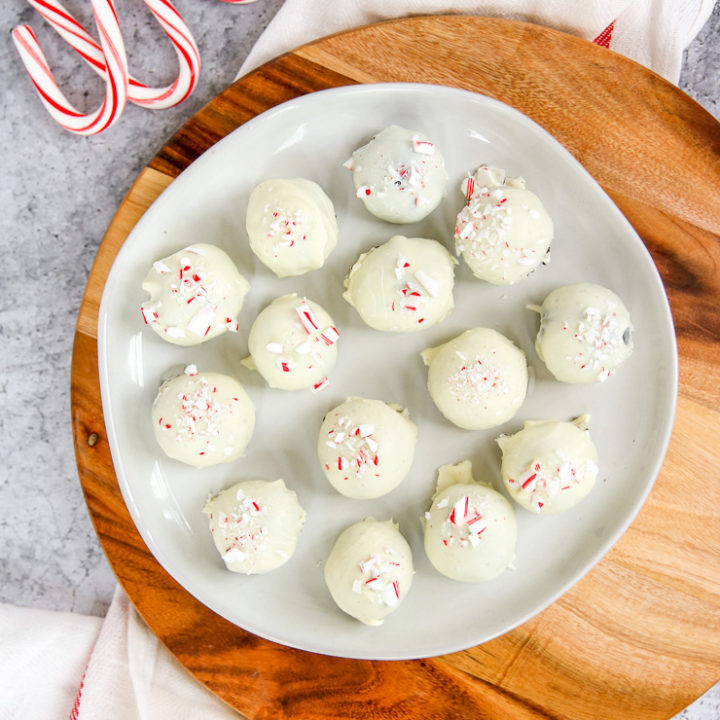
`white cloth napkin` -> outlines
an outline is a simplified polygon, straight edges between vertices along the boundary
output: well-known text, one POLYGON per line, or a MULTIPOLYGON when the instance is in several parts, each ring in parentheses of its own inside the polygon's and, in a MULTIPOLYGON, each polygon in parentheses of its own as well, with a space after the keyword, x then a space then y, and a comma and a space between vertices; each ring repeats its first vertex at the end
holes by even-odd
MULTIPOLYGON (((123 591, 118 588, 105 620, 73 614, 31 610, 0 604, 0 720, 179 720, 199 718, 206 720, 236 720, 239 716, 196 681, 160 643, 135 612, 123 591)), ((714 0, 459 0, 363 0, 287 0, 241 67, 241 74, 284 52, 318 37, 376 21, 413 14, 466 13, 530 21, 558 29, 592 40, 641 62, 675 83, 679 77, 683 51, 712 13, 714 0)))
POLYGON ((554 28, 589 40, 593 40, 650 68, 672 82, 677 83, 680 74, 683 52, 710 16, 715 0, 391 0, 286 0, 241 67, 241 75, 269 60, 300 45, 326 35, 378 21, 410 15, 437 14, 470 14, 527 21, 554 28))
POLYGON ((0 604, 0 720, 198 720, 238 720, 239 715, 193 678, 147 627, 132 606, 123 590, 118 585, 106 619, 73 614, 20 608, 0 604))

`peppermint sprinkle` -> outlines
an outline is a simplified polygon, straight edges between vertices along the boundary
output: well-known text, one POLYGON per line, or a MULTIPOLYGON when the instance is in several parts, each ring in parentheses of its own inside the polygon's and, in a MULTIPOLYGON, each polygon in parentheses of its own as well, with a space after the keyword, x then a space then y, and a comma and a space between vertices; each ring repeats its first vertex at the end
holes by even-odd
POLYGON ((267 513, 255 500, 246 496, 240 491, 237 496, 237 502, 228 514, 220 513, 217 519, 217 527, 221 530, 226 546, 222 556, 226 563, 237 563, 242 562, 249 556, 261 553, 265 550, 268 531, 264 524, 267 513))
POLYGON ((159 311, 163 304, 159 301, 151 304, 143 304, 141 307, 141 311, 145 324, 149 324, 153 323, 157 321, 159 317, 159 311))
POLYGON ((206 337, 212 329, 214 322, 216 307, 212 305, 205 304, 202 309, 193 316, 187 324, 187 329, 200 337, 206 337))
POLYGON ((329 381, 327 377, 325 377, 317 383, 312 386, 312 393, 318 392, 323 389, 329 385, 329 381))
POLYGON ((610 364, 608 361, 613 353, 622 346, 625 327, 618 320, 615 312, 602 313, 596 307, 586 307, 583 313, 582 319, 577 325, 573 336, 587 347, 587 354, 578 353, 575 359, 576 364, 583 368, 589 366, 598 373, 597 381, 604 381, 610 373, 606 366, 610 364))
MULTIPOLYGON (((482 535, 488 527, 484 513, 485 505, 481 503, 476 503, 470 495, 464 495, 457 500, 448 514, 447 518, 443 524, 441 533, 444 546, 455 544, 462 548, 479 546, 482 535)), ((444 497, 445 507, 449 506, 448 497, 444 497)), ((440 502, 435 507, 440 509, 440 502)))
POLYGON ((282 354, 284 351, 283 345, 278 342, 271 342, 266 345, 266 350, 271 353, 276 354, 282 354))
POLYGON ((373 190, 370 186, 360 186, 356 192, 356 198, 368 197, 372 194, 373 190))
POLYGON ((412 142, 413 142, 413 150, 417 153, 427 155, 433 155, 435 152, 435 146, 432 142, 428 141, 421 140, 414 135, 412 142))
POLYGON ((544 505, 552 501, 563 492, 586 481, 592 482, 598 473, 598 465, 592 460, 588 460, 580 465, 576 465, 566 458, 559 450, 554 453, 561 459, 559 463, 544 464, 536 462, 518 477, 508 479, 509 484, 519 488, 520 493, 530 498, 531 508, 538 513, 544 505))
POLYGON ((421 270, 419 270, 414 273, 416 278, 427 292, 433 297, 437 297, 439 290, 439 285, 437 281, 421 270))
POLYGON ((285 360, 278 358, 276 361, 277 366, 284 372, 288 373, 295 369, 297 365, 293 361, 289 359, 285 360))
POLYGON ((339 334, 336 328, 331 326, 322 331, 321 336, 325 343, 329 346, 333 345, 339 338, 339 334))
POLYGON ((153 267, 157 273, 161 275, 166 274, 171 272, 169 267, 162 261, 158 260, 153 263, 153 267))
POLYGON ((185 374, 192 377, 192 376, 196 376, 198 374, 198 370, 196 365, 194 364, 188 364, 184 369, 184 374, 185 374))
POLYGON ((319 329, 319 327, 310 307, 306 301, 303 301, 296 309, 297 314, 303 327, 308 334, 312 334, 319 329))
POLYGON ((353 425, 349 417, 343 415, 336 421, 336 426, 329 431, 327 445, 336 449, 340 454, 340 459, 350 458, 347 462, 338 462, 337 469, 343 472, 351 468, 355 477, 360 478, 370 468, 376 468, 379 464, 379 458, 377 452, 379 448, 379 444, 373 436, 375 430, 373 424, 365 424, 353 425))
POLYGON ((461 187, 462 191, 466 198, 467 203, 469 204, 471 198, 474 193, 475 189, 475 181, 474 177, 470 176, 464 180, 461 187))
POLYGON ((362 594, 363 586, 372 592, 371 598, 373 602, 390 607, 396 606, 400 599, 400 583, 396 576, 400 568, 400 564, 396 562, 381 562, 377 555, 373 554, 358 564, 361 576, 353 581, 352 591, 357 594, 362 594))
POLYGON ((450 391, 457 401, 477 405, 481 405, 486 409, 491 400, 497 397, 508 395, 508 389, 499 369, 478 357, 472 360, 464 362, 453 375, 447 378, 450 386, 450 391))

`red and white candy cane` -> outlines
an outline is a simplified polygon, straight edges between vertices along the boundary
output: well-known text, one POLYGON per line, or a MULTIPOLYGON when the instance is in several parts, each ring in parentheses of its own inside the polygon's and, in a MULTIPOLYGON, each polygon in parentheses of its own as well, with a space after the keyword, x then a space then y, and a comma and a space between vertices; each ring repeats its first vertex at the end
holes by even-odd
POLYGON ((106 72, 106 89, 104 101, 98 110, 89 114, 81 114, 68 101, 58 86, 33 32, 28 26, 20 25, 13 30, 13 39, 36 90, 51 116, 64 128, 76 134, 88 135, 100 132, 110 127, 120 116, 126 104, 128 95, 128 68, 124 45, 114 5, 113 0, 91 0, 92 7, 100 38, 101 49, 105 60, 106 72))
MULTIPOLYGON (((165 88, 151 88, 129 75, 128 100, 141 106, 152 109, 165 109, 180 103, 190 95, 198 83, 201 63, 198 48, 190 31, 170 0, 144 0, 145 4, 157 19, 175 48, 179 64, 179 70, 176 80, 165 88)), ((107 68, 103 50, 81 25, 63 6, 58 0, 27 0, 40 14, 65 40, 104 80, 107 76, 107 68)))

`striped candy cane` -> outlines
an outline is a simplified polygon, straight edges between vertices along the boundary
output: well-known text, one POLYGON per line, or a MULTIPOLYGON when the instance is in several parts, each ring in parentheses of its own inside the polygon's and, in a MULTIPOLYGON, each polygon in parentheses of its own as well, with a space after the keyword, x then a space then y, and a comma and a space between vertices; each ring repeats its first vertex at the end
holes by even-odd
MULTIPOLYGON (((151 88, 130 76, 128 80, 128 100, 141 106, 152 109, 165 109, 180 103, 190 95, 198 83, 200 71, 200 58, 198 48, 190 31, 170 0, 144 0, 146 5, 157 19, 175 48, 179 64, 179 71, 176 80, 165 88, 151 88)), ((81 25, 63 6, 58 0, 27 0, 58 33, 103 79, 107 79, 107 68, 103 50, 81 25)))
POLYGON ((128 69, 124 45, 115 10, 113 0, 90 0, 99 33, 101 48, 105 61, 106 92, 102 105, 94 113, 84 114, 77 111, 66 98, 58 86, 33 32, 28 26, 20 25, 13 30, 12 36, 23 62, 40 97, 51 116, 64 128, 76 134, 89 135, 104 131, 117 121, 125 107, 128 96, 128 69))

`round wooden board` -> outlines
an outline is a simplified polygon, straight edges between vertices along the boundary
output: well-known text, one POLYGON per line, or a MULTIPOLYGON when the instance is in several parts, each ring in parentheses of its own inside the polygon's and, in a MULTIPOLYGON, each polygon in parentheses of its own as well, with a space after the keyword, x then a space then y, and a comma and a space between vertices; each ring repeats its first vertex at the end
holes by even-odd
POLYGON ((77 325, 72 368, 72 420, 80 478, 97 534, 117 577, 148 625, 192 674, 247 718, 497 718, 650 719, 671 717, 720 678, 720 458, 716 436, 720 413, 720 124, 687 96, 642 66, 585 41, 533 25, 465 16, 415 17, 371 26, 316 41, 259 68, 219 95, 176 134, 137 179, 106 233, 88 282, 77 325), (610 194, 646 243, 665 281, 676 323, 680 360, 680 387, 676 424, 662 472, 639 516, 611 552, 576 586, 534 619, 501 637, 470 650, 426 660, 389 662, 354 661, 305 653, 260 639, 223 620, 190 596, 159 566, 142 541, 121 498, 108 448, 99 392, 96 340, 97 313, 104 283, 116 254, 139 217, 168 183, 212 144, 258 113, 301 94, 335 86, 382 81, 437 83, 472 90, 506 102, 538 122, 566 146, 610 194))

